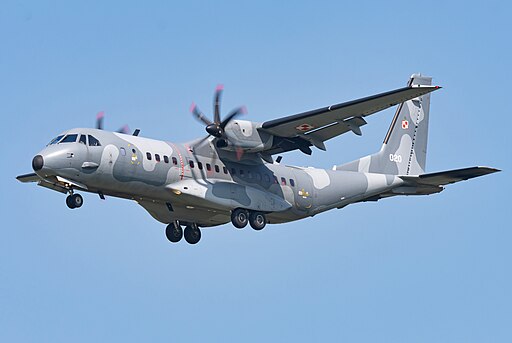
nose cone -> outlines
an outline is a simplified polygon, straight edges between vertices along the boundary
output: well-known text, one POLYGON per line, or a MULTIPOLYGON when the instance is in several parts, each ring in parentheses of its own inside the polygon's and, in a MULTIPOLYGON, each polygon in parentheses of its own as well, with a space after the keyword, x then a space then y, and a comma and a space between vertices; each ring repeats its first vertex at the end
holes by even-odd
POLYGON ((41 170, 43 166, 44 163, 43 158, 41 155, 36 155, 33 159, 32 164, 33 170, 36 171, 41 170))

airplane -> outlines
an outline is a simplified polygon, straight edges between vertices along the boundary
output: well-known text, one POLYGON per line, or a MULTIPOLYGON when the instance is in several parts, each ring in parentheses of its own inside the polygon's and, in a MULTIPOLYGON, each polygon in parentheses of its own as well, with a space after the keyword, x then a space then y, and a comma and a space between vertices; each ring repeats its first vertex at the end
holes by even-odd
POLYGON ((206 128, 207 136, 182 144, 141 137, 139 128, 130 134, 102 130, 102 112, 97 121, 97 128, 74 128, 57 135, 32 160, 33 173, 17 176, 20 182, 35 182, 41 186, 67 195, 66 204, 71 209, 80 208, 84 200, 77 191, 96 193, 102 199, 108 196, 134 200, 153 217, 166 225, 165 233, 168 240, 176 244, 184 237, 189 244, 199 243, 201 236, 201 229, 231 223, 240 230, 249 224, 254 230, 261 230, 268 224, 286 223, 313 216, 332 209, 340 209, 350 204, 373 201, 400 195, 427 195, 441 192, 446 185, 500 171, 489 167, 474 167, 430 173, 426 173, 427 140, 431 92, 442 88, 431 84, 433 78, 413 73, 406 87, 261 123, 236 119, 246 111, 244 107, 234 109, 222 120, 220 114, 220 99, 224 87, 218 86, 215 92, 213 121, 209 119, 193 104, 190 111, 206 128), (351 162, 335 166, 331 169, 292 166, 281 164, 281 155, 274 160, 273 156, 295 150, 311 155, 313 147, 326 151, 325 141, 345 133, 362 134, 361 127, 367 124, 366 117, 393 106, 397 108, 380 150, 375 153, 351 162))

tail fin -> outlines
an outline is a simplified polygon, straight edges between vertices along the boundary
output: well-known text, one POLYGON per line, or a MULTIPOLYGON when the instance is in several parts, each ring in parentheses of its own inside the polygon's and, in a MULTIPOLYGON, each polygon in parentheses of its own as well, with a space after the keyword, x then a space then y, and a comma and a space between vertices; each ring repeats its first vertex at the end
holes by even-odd
MULTIPOLYGON (((424 95, 402 103, 398 107, 389 129, 385 137, 381 150, 377 153, 343 165, 334 167, 337 170, 343 170, 376 173, 398 175, 419 175, 425 173, 428 132, 430 102, 430 93, 424 95)), ((432 78, 416 74, 412 74, 407 86, 422 85, 431 85, 432 78)))

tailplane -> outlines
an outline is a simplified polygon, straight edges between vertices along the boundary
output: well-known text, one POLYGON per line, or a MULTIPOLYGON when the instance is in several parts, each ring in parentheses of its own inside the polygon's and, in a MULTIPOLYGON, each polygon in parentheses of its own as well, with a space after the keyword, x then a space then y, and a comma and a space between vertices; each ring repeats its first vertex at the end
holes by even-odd
MULTIPOLYGON (((356 171, 361 172, 400 175, 419 175, 425 173, 428 133, 428 128, 430 104, 430 93, 407 101, 399 105, 383 143, 381 150, 377 153, 343 165, 334 167, 337 170, 356 171)), ((413 87, 430 86, 433 78, 424 76, 420 74, 413 74, 408 83, 408 87, 413 87)))

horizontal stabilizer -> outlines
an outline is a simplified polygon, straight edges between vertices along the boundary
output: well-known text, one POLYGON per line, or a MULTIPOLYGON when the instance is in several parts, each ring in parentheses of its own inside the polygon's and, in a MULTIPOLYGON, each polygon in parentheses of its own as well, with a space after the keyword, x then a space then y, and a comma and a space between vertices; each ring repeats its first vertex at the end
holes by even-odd
POLYGON ((33 173, 29 173, 29 174, 20 175, 15 178, 18 180, 18 181, 26 183, 31 182, 37 182, 41 180, 41 179, 37 174, 33 173))
POLYGON ((400 178, 407 182, 411 182, 415 184, 425 185, 430 186, 442 186, 446 185, 493 173, 501 171, 498 169, 487 167, 472 167, 468 168, 439 172, 424 174, 417 176, 400 176, 400 178))

